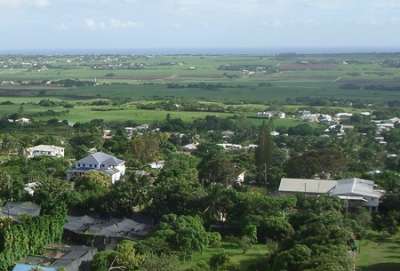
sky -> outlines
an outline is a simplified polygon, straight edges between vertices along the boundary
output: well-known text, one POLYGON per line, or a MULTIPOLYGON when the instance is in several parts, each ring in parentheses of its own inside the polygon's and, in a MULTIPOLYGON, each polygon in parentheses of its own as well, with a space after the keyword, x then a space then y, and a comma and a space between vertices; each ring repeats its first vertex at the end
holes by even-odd
POLYGON ((85 49, 124 49, 147 48, 294 48, 304 47, 315 48, 365 47, 372 48, 400 48, 400 0, 0 0, 0 50, 85 49))

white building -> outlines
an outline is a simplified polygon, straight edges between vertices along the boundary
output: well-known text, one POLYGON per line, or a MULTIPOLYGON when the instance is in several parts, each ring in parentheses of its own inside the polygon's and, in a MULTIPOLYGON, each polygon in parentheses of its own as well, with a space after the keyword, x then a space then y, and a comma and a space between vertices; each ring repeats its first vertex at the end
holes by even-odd
POLYGON ((227 143, 223 144, 217 144, 217 146, 219 146, 223 148, 225 150, 230 151, 241 150, 243 147, 242 146, 237 144, 232 144, 227 143))
POLYGON ((65 148, 56 146, 50 145, 39 145, 37 146, 25 149, 25 154, 27 158, 32 158, 44 156, 53 157, 58 157, 56 158, 64 157, 64 149, 65 148))
POLYGON ((151 169, 159 169, 157 170, 163 169, 165 165, 165 161, 163 160, 159 160, 161 161, 156 161, 148 164, 148 167, 149 165, 151 169))
POLYGON ((380 203, 380 199, 383 195, 384 191, 375 189, 375 184, 373 181, 355 178, 339 180, 337 184, 329 193, 332 196, 336 196, 344 200, 351 200, 360 201, 364 202, 364 205, 372 209, 377 209, 380 203))
POLYGON ((192 144, 188 144, 182 147, 182 149, 186 152, 192 152, 197 150, 199 145, 199 143, 190 143, 192 144))
POLYGON ((74 166, 67 174, 67 179, 71 179, 82 175, 88 172, 93 171, 98 171, 103 173, 107 175, 111 178, 113 184, 121 179, 125 174, 126 168, 125 161, 119 159, 111 155, 101 152, 96 152, 98 153, 91 154, 84 158, 76 162, 74 166))
POLYGON ((276 118, 282 119, 286 118, 286 113, 277 111, 266 111, 262 112, 257 112, 257 116, 260 117, 265 118, 269 118, 267 119, 274 117, 278 117, 276 118))
POLYGON ((352 113, 337 113, 335 116, 339 121, 344 120, 350 119, 353 115, 352 113))
POLYGON ((355 178, 337 180, 326 180, 304 179, 296 179, 282 178, 280 183, 279 192, 284 193, 300 193, 312 195, 328 195, 336 197, 349 203, 357 203, 375 210, 379 207, 380 199, 384 194, 384 190, 375 190, 375 184, 373 181, 355 178))

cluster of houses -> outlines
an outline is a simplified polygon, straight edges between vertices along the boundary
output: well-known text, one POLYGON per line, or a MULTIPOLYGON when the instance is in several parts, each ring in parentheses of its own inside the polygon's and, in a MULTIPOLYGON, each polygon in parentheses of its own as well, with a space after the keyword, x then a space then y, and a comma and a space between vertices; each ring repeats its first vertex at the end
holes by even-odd
POLYGON ((392 118, 388 120, 374 120, 373 122, 376 126, 376 135, 375 139, 379 144, 386 145, 387 143, 382 135, 386 132, 387 132, 395 128, 397 126, 396 125, 400 124, 400 118, 399 118, 395 117, 397 118, 392 118))
POLYGON ((257 112, 257 117, 262 118, 268 118, 266 119, 275 118, 284 119, 286 118, 286 114, 285 112, 275 111, 265 111, 261 112, 257 112))

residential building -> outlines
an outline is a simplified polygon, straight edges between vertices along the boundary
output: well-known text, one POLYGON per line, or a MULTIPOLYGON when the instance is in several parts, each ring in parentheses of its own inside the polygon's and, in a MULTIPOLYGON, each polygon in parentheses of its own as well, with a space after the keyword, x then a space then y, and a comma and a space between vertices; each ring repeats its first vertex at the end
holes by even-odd
POLYGON ((13 220, 18 221, 19 217, 22 216, 27 216, 34 217, 39 216, 41 211, 41 207, 38 205, 32 202, 7 202, 0 210, 0 217, 7 217, 12 219, 13 220))
POLYGON ((368 207, 371 210, 376 210, 379 206, 380 200, 384 194, 384 190, 377 190, 374 182, 369 180, 354 178, 338 180, 295 179, 282 178, 279 189, 279 193, 301 193, 311 195, 327 195, 337 197, 342 200, 344 200, 350 205, 360 205, 368 207))
POLYGON ((68 216, 66 224, 64 226, 64 233, 66 239, 73 242, 84 243, 102 249, 116 245, 120 241, 125 239, 134 240, 139 237, 143 237, 149 234, 153 228, 153 224, 151 219, 139 216, 134 219, 122 218, 109 218, 105 219, 84 215, 86 216, 68 216))
POLYGON ((336 185, 338 181, 330 180, 308 179, 282 178, 280 183, 279 190, 280 193, 297 193, 312 194, 317 195, 328 194, 336 185))
POLYGON ((56 146, 50 145, 39 145, 37 146, 25 149, 25 154, 27 158, 32 158, 44 156, 53 157, 58 157, 56 158, 64 157, 64 149, 65 148, 56 146))
POLYGON ((186 152, 192 152, 197 150, 199 145, 199 143, 190 143, 192 144, 188 144, 182 147, 182 149, 186 152))
POLYGON ((230 151, 241 150, 242 148, 242 146, 241 145, 235 144, 223 143, 225 144, 217 144, 217 146, 219 146, 223 148, 225 150, 230 151))
POLYGON ((40 256, 29 256, 22 260, 17 263, 13 269, 13 271, 30 271, 34 270, 53 271, 65 270, 66 271, 72 271, 89 270, 90 266, 89 265, 90 262, 94 257, 97 252, 97 249, 91 247, 83 246, 78 246, 58 245, 54 244, 49 246, 48 246, 40 256))
POLYGON ((380 199, 384 194, 384 190, 377 190, 374 182, 373 181, 356 178, 347 179, 339 180, 336 186, 328 193, 332 196, 336 196, 343 200, 358 201, 364 202, 364 205, 370 208, 375 210, 379 207, 380 199))
POLYGON ((88 172, 92 171, 96 171, 101 172, 107 175, 111 178, 113 184, 118 181, 125 175, 126 168, 125 161, 119 159, 111 155, 101 152, 96 152, 98 153, 91 154, 81 160, 77 161, 72 169, 68 171, 67 175, 67 179, 71 179, 74 177, 80 176, 88 172))

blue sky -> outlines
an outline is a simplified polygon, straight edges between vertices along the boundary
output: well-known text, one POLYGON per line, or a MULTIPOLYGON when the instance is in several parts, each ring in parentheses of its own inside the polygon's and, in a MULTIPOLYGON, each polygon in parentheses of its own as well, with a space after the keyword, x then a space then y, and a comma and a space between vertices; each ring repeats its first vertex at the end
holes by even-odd
POLYGON ((400 47, 400 0, 0 0, 0 50, 18 49, 102 49, 135 48, 229 48, 324 47, 400 47))

